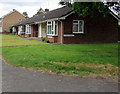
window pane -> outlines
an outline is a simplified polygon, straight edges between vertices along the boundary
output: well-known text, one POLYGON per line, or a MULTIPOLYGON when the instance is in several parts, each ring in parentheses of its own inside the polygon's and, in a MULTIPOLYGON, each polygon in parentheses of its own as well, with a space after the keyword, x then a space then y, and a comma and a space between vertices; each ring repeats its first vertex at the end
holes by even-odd
POLYGON ((79 32, 83 32, 83 21, 79 21, 79 32))
POLYGON ((58 31, 57 21, 55 24, 55 35, 57 35, 58 31))
POLYGON ((52 29, 51 34, 54 34, 54 31, 52 29))
POLYGON ((49 24, 48 29, 48 34, 51 34, 51 26, 49 24))
POLYGON ((54 22, 52 20, 52 31, 54 27, 54 22))
POLYGON ((73 24, 73 32, 78 32, 78 24, 73 24))

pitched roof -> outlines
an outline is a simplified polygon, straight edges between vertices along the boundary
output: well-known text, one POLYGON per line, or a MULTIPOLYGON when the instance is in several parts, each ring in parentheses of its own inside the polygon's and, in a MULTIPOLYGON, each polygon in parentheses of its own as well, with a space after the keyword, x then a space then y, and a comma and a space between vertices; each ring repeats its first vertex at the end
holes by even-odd
POLYGON ((20 14, 25 17, 27 17, 16 10, 14 8, 13 11, 11 11, 7 14, 1 17, 3 18, 15 12, 19 13, 20 14))
POLYGON ((37 22, 43 21, 51 19, 58 18, 62 17, 72 12, 73 11, 72 8, 68 7, 61 7, 63 8, 59 8, 45 13, 35 16, 34 16, 30 18, 20 22, 21 23, 19 23, 14 26, 20 25, 31 24, 37 22))

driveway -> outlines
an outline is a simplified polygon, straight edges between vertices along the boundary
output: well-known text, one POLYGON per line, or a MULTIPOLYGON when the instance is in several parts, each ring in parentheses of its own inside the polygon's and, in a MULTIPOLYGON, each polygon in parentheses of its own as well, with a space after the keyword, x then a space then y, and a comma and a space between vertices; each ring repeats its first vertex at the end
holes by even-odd
POLYGON ((37 72, 30 71, 25 69, 14 67, 4 63, 0 59, 0 62, 2 62, 2 91, 5 92, 118 92, 118 84, 116 80, 108 79, 104 79, 88 78, 72 77, 68 76, 64 76, 58 75, 48 74, 37 72))

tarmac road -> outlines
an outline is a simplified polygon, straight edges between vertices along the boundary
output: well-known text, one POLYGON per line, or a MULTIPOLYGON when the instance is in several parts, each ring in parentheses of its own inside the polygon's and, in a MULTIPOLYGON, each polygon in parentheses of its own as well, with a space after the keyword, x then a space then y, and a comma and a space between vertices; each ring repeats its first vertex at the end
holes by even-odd
POLYGON ((118 84, 116 80, 108 79, 104 79, 88 78, 73 77, 67 76, 56 75, 52 74, 48 74, 37 72, 30 71, 22 68, 14 67, 10 65, 6 64, 5 63, 0 60, 0 62, 2 62, 2 92, 118 92, 118 84))

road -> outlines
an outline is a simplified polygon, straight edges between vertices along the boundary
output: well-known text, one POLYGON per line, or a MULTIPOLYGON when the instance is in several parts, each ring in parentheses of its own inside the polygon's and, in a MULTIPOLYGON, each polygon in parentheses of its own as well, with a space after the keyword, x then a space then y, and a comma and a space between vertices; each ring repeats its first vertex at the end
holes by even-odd
POLYGON ((2 92, 118 92, 118 84, 116 80, 108 79, 99 79, 87 77, 86 78, 74 77, 68 76, 64 76, 52 74, 48 74, 37 72, 30 71, 22 68, 14 67, 10 65, 6 64, 5 63, 0 60, 0 62, 2 62, 2 92))

